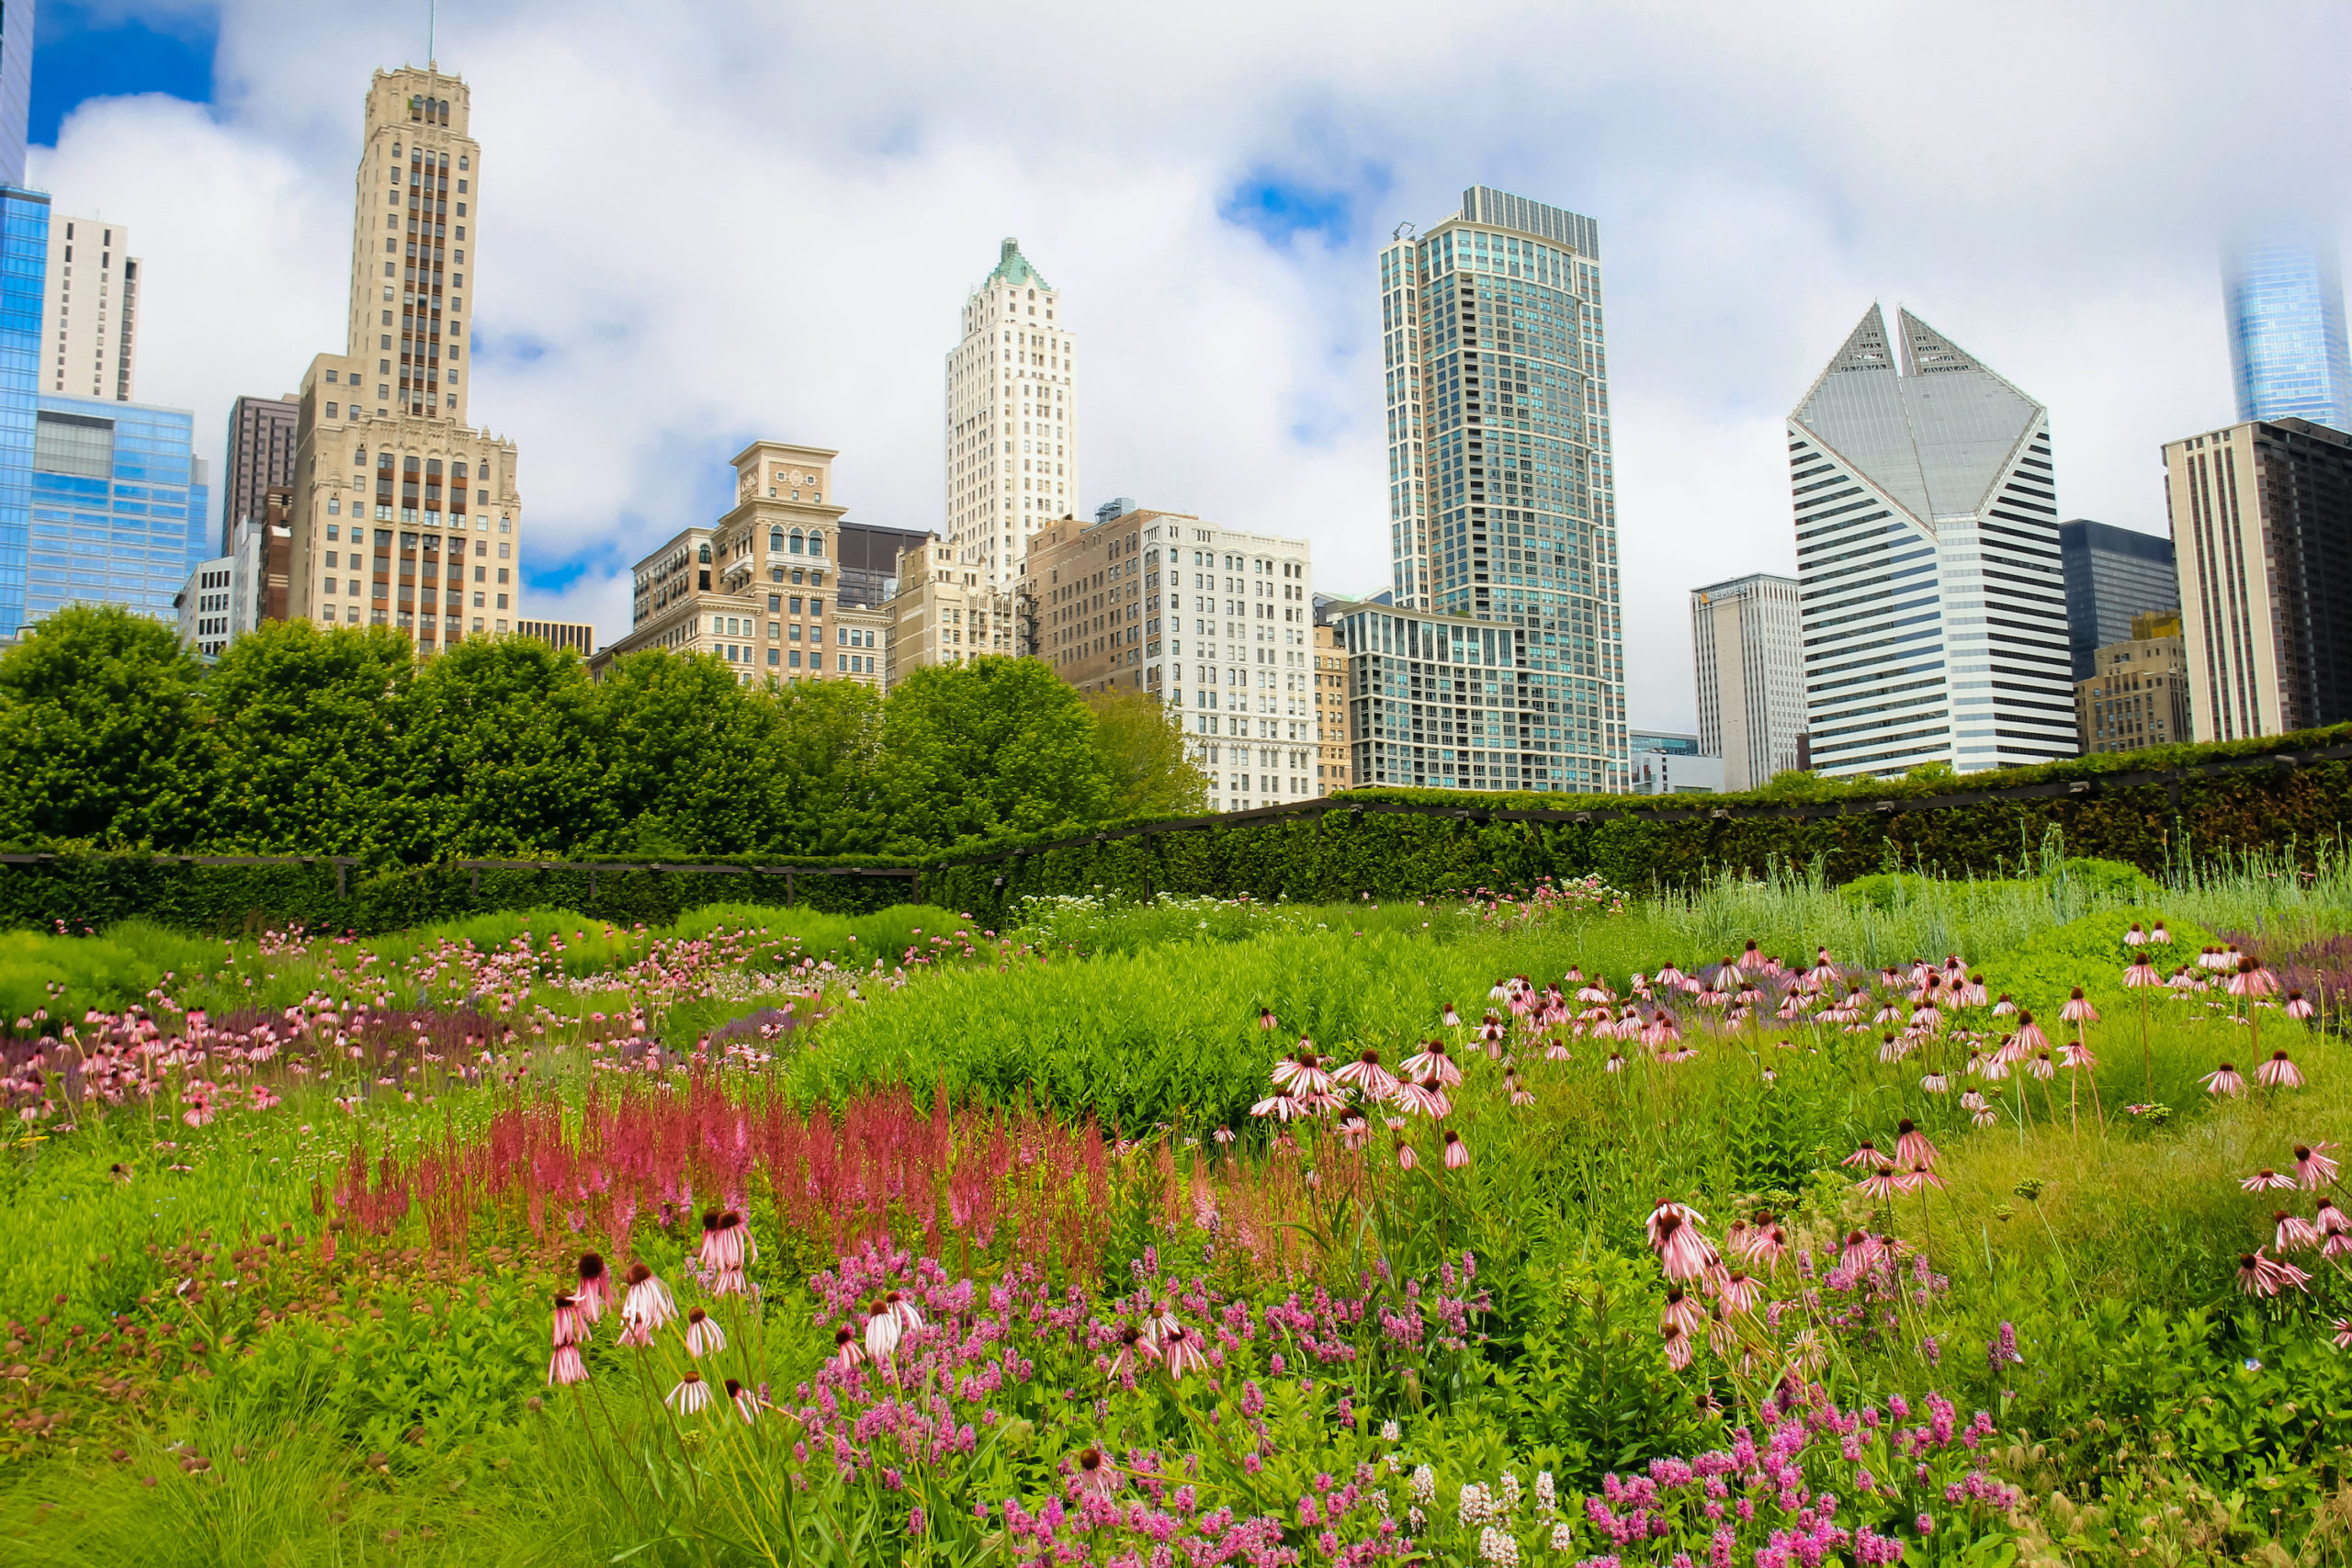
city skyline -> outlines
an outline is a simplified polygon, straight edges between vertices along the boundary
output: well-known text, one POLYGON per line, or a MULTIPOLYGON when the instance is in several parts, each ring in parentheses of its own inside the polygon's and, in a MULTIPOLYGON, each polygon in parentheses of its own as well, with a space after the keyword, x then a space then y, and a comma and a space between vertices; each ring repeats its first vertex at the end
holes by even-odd
MULTIPOLYGON (((1631 719, 1670 728, 1691 724, 1691 668, 1679 603, 1694 582, 1792 567, 1773 439, 1787 397, 1870 281, 1923 300, 2048 403, 2067 451, 2063 508, 2151 533, 2163 526, 2158 443, 2227 417, 2227 353, 2212 243, 2232 215, 2221 155, 2199 148, 2256 89, 2249 73, 2180 86, 2188 57, 2157 24, 2119 46, 2138 102, 2128 140, 2103 88, 2032 130, 2039 172, 1998 199, 2038 231, 2037 254, 1949 255, 1917 219, 1983 217, 1982 142, 1919 121, 1862 137, 1855 109, 1789 86, 1897 49, 1887 32, 1839 31, 1809 63, 1734 13, 1670 65, 1657 25, 1600 12, 1581 51, 1588 100, 1478 104, 1442 134, 1401 112, 1379 84, 1401 59, 1387 43, 1277 67, 1315 21, 1285 17, 1228 61, 1208 47, 1212 18, 1148 28, 1184 94, 1223 110, 1167 126, 1168 82, 1116 107, 978 115, 923 103, 936 67, 856 29, 792 11, 725 53, 828 61, 807 110, 748 109, 697 63, 711 20, 645 42, 650 72, 547 45, 552 17, 526 4, 484 23, 444 16, 439 63, 501 105, 500 276, 482 306, 484 396, 533 458, 535 613, 626 624, 626 564, 679 527, 714 514, 707 476, 739 439, 782 429, 844 450, 862 522, 936 528, 946 511, 931 397, 959 302, 1008 232, 1069 293, 1089 366, 1086 482, 1077 516, 1118 491, 1314 543, 1324 588, 1363 592, 1387 581, 1380 389, 1367 256, 1396 222, 1444 211, 1464 184, 1487 183, 1593 215, 1612 235, 1611 366, 1631 719), (578 145, 618 170, 722 192, 753 180, 778 210, 719 244, 605 236, 563 184, 578 145), (1722 150, 1709 127, 1761 113, 1773 163, 1722 150), (874 110, 842 110, 836 83, 893 73, 904 78, 874 110), (817 210, 858 264, 837 270, 796 238, 817 210), (2161 342, 2156 372, 2122 378, 2098 344, 2161 342), (1770 68, 1749 82, 1722 73, 1761 47, 1770 68), (611 104, 628 105, 629 134, 612 143, 611 104)), ((216 12, 200 85, 38 112, 35 162, 63 211, 100 211, 131 225, 156 271, 141 324, 140 395, 198 411, 198 450, 215 454, 231 396, 277 393, 335 320, 351 170, 348 84, 424 51, 405 19, 271 15, 233 4, 216 12), (271 214, 270 243, 251 244, 252 213, 271 214)), ((2115 40, 2063 24, 2018 95, 2043 92, 2115 40)), ((1489 68, 1476 25, 1447 29, 1415 80, 1436 88, 1489 68)), ((950 16, 940 39, 992 60, 1006 46, 950 16)), ((1060 65, 1103 45, 1100 29, 1054 42, 1060 65)), ((2307 196, 2333 215, 2341 177, 2323 171, 2307 196)), ((2316 140, 2335 134, 2334 108, 2303 110, 2316 140)), ((1536 43, 1556 26, 1531 15, 1517 25, 1536 43)), ((1956 47, 1990 48, 1989 19, 1956 47)))

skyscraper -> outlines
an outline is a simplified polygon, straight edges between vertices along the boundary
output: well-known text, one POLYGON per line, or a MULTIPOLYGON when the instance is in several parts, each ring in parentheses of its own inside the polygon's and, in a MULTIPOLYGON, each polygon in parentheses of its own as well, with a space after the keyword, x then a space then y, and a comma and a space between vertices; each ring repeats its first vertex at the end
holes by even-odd
POLYGON ((25 620, 30 512, 47 261, 50 205, 47 194, 24 188, 34 31, 32 4, 20 0, 15 7, 0 6, 0 638, 13 638, 25 620))
POLYGON ((2097 649, 2130 639, 2132 617, 2149 612, 2177 608, 2180 601, 2173 543, 2165 537, 2078 518, 2060 524, 2059 530, 2074 680, 2084 681, 2095 671, 2097 649))
POLYGON ((2339 430, 2352 430, 2352 354, 2348 354, 2342 288, 2335 248, 2322 236, 2271 236, 2238 243, 2225 254, 2223 284, 2239 422, 2301 418, 2339 430))
POLYGON ((1723 759, 1723 789, 1733 791, 1753 789, 1798 766, 1798 738, 1805 724, 1799 623, 1799 584, 1789 578, 1759 573, 1693 590, 1690 596, 1701 753, 1723 759))
POLYGON ((267 399, 246 395, 235 400, 228 420, 226 451, 220 480, 224 497, 220 535, 224 552, 240 520, 265 516, 266 493, 272 487, 293 486, 300 407, 298 400, 267 399))
POLYGON ((16 5, 0 6, 0 186, 21 186, 25 181, 28 138, 30 81, 35 36, 35 6, 32 0, 18 0, 16 5))
POLYGON ((119 604, 164 619, 173 616, 175 596, 193 568, 209 555, 208 463, 194 455, 192 412, 51 394, 39 397, 22 605, 23 620, 34 622, 69 604, 119 604))
POLYGON ((132 401, 141 262, 128 254, 130 240, 126 226, 107 220, 52 214, 49 228, 49 250, 42 326, 43 391, 132 401))
MULTIPOLYGON (((1391 784, 1477 777, 1477 787, 1616 792, 1626 787, 1626 741, 1618 565, 1597 223, 1568 211, 1478 186, 1465 191, 1462 210, 1418 236, 1399 232, 1379 254, 1394 595, 1397 607, 1506 624, 1521 633, 1506 645, 1524 660, 1512 677, 1543 721, 1512 728, 1512 754, 1494 779, 1432 725, 1422 746, 1396 751, 1401 727, 1390 726, 1379 773, 1391 784)), ((1358 782, 1374 780, 1359 759, 1358 782)))
POLYGON ((1048 524, 1079 512, 1074 341, 1057 294, 1007 237, 997 266, 968 297, 963 313, 964 336, 946 362, 944 444, 948 504, 946 541, 960 562, 979 568, 989 587, 1009 589, 1019 580, 1029 536, 1048 524))
POLYGON ((2179 570, 2186 659, 2196 739, 2211 742, 2267 736, 2352 719, 2352 435, 2301 418, 2249 423, 2168 443, 2164 449, 2167 506, 2179 570))
POLYGON ((1831 776, 1893 774, 1921 763, 1943 761, 1961 772, 2035 763, 2075 754, 2075 728, 2051 444, 2045 409, 1906 310, 1897 312, 1901 340, 1891 345, 1881 310, 1873 303, 1788 420, 1810 755, 1814 770, 1831 776))
POLYGON ((469 92, 463 81, 431 66, 375 73, 364 104, 346 350, 315 357, 302 380, 288 615, 331 625, 394 625, 427 652, 465 636, 509 633, 517 620, 522 519, 514 443, 467 424, 467 276, 480 275, 479 235, 483 174, 481 148, 469 136, 469 92))

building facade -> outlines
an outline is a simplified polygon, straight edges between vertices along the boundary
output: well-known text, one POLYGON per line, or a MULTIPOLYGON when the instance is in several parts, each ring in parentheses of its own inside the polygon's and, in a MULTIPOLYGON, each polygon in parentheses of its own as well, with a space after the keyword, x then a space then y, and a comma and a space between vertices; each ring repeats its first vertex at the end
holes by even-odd
POLYGON ((0 188, 0 641, 15 637, 27 620, 37 413, 43 383, 40 375, 50 209, 47 194, 21 187, 27 122, 31 28, 29 8, 12 16, 0 8, 0 161, 14 152, 15 172, 0 188))
POLYGON ((1621 605, 1598 225, 1572 212, 1480 186, 1465 191, 1462 211, 1422 234, 1395 238, 1380 253, 1395 603, 1402 609, 1510 626, 1546 710, 1574 715, 1557 747, 1527 757, 1535 773, 1510 785, 1537 790, 1616 791, 1627 787, 1621 605))
POLYGON ((980 567, 959 560, 960 551, 935 537, 927 537, 919 547, 902 551, 896 570, 897 592, 888 605, 891 622, 883 647, 885 684, 893 684, 922 667, 959 665, 984 654, 1014 656, 1025 651, 1019 636, 1014 594, 988 585, 980 567))
POLYGON ((130 240, 126 226, 106 220, 52 213, 49 228, 49 253, 41 332, 43 389, 51 393, 128 402, 133 400, 141 262, 128 254, 130 240))
MULTIPOLYGON (((1759 787, 1778 773, 1798 768, 1799 739, 1805 725, 1798 582, 1788 578, 1759 573, 1693 590, 1690 597, 1699 723, 1698 753, 1721 760, 1720 789, 1742 791, 1759 787)), ((1637 793, 1642 789, 1641 736, 1634 737, 1637 793)))
POLYGON ((433 68, 376 73, 366 96, 358 167, 346 350, 313 358, 298 394, 290 615, 328 626, 390 625, 428 653, 467 636, 510 634, 518 619, 524 518, 514 443, 468 424, 468 274, 479 280, 482 151, 469 134, 469 92, 463 81, 433 68))
POLYGON ((2038 763, 2075 753, 2071 664, 2048 419, 2042 407, 1906 310, 1898 311, 1899 339, 1892 343, 1874 303, 1788 419, 1810 766, 1828 777, 1897 774, 1918 763, 1943 762, 1962 772, 2038 763))
POLYGON ((1311 560, 1306 542, 1226 528, 1193 515, 1154 511, 1122 501, 1104 505, 1093 524, 1053 523, 1035 536, 1020 595, 1029 650, 1082 692, 1138 691, 1155 695, 1182 725, 1189 755, 1211 780, 1211 809, 1234 810, 1313 797, 1318 738, 1315 719, 1311 560))
POLYGON ((164 620, 176 619, 175 601, 196 564, 211 554, 209 537, 209 465, 192 451, 193 415, 189 411, 44 394, 38 399, 29 490, 28 543, 22 583, 24 621, 36 621, 69 604, 117 604, 164 620))
POLYGON ((902 554, 920 550, 934 536, 921 532, 842 522, 837 529, 837 598, 845 607, 877 608, 888 604, 899 592, 898 576, 902 554))
POLYGON ((2136 615, 2129 637, 2096 649, 2094 673, 2077 682, 2077 717, 2081 750, 2087 755, 2187 742, 2195 733, 2180 615, 2175 611, 2136 615))
POLYGON ((2098 649, 2130 638, 2132 620, 2143 614, 2178 609, 2179 591, 2174 548, 2169 538, 2079 518, 2060 524, 2059 535, 2074 676, 2079 682, 2095 673, 2098 649))
POLYGON ((946 360, 944 445, 948 503, 945 538, 960 564, 977 569, 989 586, 1009 591, 1020 581, 1029 539, 1039 528, 1079 513, 1078 423, 1075 344, 1059 295, 1023 257, 1015 239, 1006 238, 996 267, 965 301, 962 340, 946 360))
POLYGON ((2333 243, 2319 235, 2275 234, 2240 242, 2224 254, 2224 294, 2238 419, 2241 423, 2298 418, 2352 433, 2352 370, 2337 255, 2333 243))
POLYGON ((519 619, 515 626, 515 635, 541 641, 557 649, 572 651, 585 660, 595 651, 595 635, 594 624, 530 619, 519 619))
POLYGON ((266 492, 275 487, 294 487, 301 406, 299 400, 239 396, 232 404, 229 418, 223 466, 218 478, 223 491, 220 536, 225 545, 240 518, 263 516, 266 492))
POLYGON ((1721 793, 1726 788, 1727 758, 1707 750, 1702 734, 1633 731, 1628 735, 1632 766, 1631 792, 1635 794, 1721 793))
POLYGON ((591 667, 599 671, 622 654, 652 648, 708 655, 727 664, 741 683, 842 677, 883 678, 888 611, 843 606, 839 601, 836 548, 846 508, 831 500, 831 465, 837 451, 761 440, 734 456, 736 505, 711 526, 686 528, 634 566, 631 626, 627 635, 598 650, 591 667))
POLYGON ((0 7, 0 186, 21 186, 25 182, 28 136, 31 66, 35 48, 34 5, 22 2, 14 8, 0 7))
POLYGON ((1317 739, 1315 791, 1317 797, 1348 789, 1352 771, 1352 749, 1349 720, 1347 660, 1339 627, 1323 617, 1323 604, 1316 605, 1317 620, 1313 631, 1313 705, 1317 739))
POLYGON ((2352 435, 2303 419, 2247 423, 2169 443, 2164 447, 2167 507, 2179 571, 2184 636, 2195 737, 2199 741, 2241 739, 2332 724, 2352 718, 2352 435))
POLYGON ((1340 604, 1329 611, 1347 657, 1352 781, 1356 787, 1390 785, 1480 790, 1555 789, 1555 759, 1577 716, 1568 714, 1541 677, 1539 635, 1522 626, 1363 604, 1340 604))
POLYGON ((218 557, 198 563, 175 599, 179 641, 205 660, 216 659, 225 650, 231 639, 230 613, 232 600, 232 561, 229 557, 218 557))

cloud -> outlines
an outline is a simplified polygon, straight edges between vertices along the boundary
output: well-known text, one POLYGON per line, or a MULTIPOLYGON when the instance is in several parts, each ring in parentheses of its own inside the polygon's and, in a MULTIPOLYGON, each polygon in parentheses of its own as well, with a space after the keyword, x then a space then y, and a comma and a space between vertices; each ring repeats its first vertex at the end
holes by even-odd
MULTIPOLYGON (((2293 150, 2344 145, 2352 112, 2333 78, 2352 19, 2330 6, 2267 6, 2232 18, 2232 47, 2215 49, 2200 6, 1501 5, 1451 17, 1392 4, 1122 7, 834 6, 493 0, 442 13, 439 60, 469 80, 483 149, 474 418, 519 441, 534 609, 626 627, 628 560, 724 503, 724 459, 753 435, 838 447, 837 484, 854 518, 937 527, 944 509, 942 377, 963 299, 1011 233, 1066 296, 1080 354, 1080 482, 1087 506, 1114 494, 1313 541, 1318 588, 1370 592, 1388 577, 1374 246, 1397 221, 1442 219, 1470 183, 1488 183, 1596 217, 1603 237, 1633 718, 1660 728, 1691 722, 1687 590, 1725 575, 1792 564, 1781 421, 1871 299, 1908 304, 2051 407, 2064 513, 2160 529, 2159 442, 2231 415, 2214 257, 2217 235, 2245 214, 2299 209, 2336 223, 2347 175, 2293 150)), ((150 262, 140 387, 148 400, 195 406, 213 444, 236 391, 279 392, 342 336, 359 104, 370 70, 422 52, 421 30, 377 10, 236 0, 221 6, 210 110, 141 96, 85 103, 34 166, 66 210, 105 205, 150 262)))

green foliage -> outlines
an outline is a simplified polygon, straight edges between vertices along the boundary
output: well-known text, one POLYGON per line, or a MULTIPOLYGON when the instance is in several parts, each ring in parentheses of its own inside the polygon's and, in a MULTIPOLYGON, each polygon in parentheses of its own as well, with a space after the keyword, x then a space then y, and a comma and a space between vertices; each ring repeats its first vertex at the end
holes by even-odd
POLYGON ((1154 696, 1132 690, 1098 692, 1088 696, 1086 704, 1095 718, 1094 743, 1114 782, 1110 814, 1119 818, 1196 815, 1208 810, 1210 782, 1206 773, 1193 761, 1184 742, 1180 716, 1154 696))
POLYGON ((201 671, 168 625, 119 606, 72 606, 31 627, 0 662, 0 843, 100 839, 124 843, 185 842, 202 807, 206 781, 198 752, 203 738, 196 689, 201 671))
POLYGON ((889 849, 901 854, 968 842, 1001 834, 1058 830, 1109 816, 1114 781, 1093 742, 1094 721, 1076 692, 1039 660, 983 655, 965 665, 918 669, 894 688, 885 705, 883 743, 889 849))

